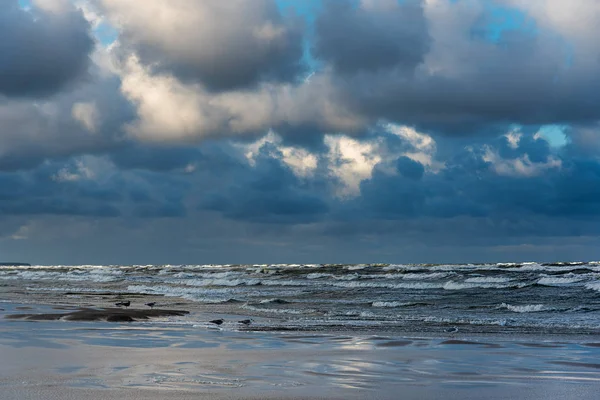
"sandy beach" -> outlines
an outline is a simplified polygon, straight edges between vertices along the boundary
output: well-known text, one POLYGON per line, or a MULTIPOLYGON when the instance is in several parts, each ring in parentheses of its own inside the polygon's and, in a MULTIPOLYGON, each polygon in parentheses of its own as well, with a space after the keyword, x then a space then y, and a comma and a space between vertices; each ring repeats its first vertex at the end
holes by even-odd
POLYGON ((600 388, 600 340, 593 336, 567 341, 556 338, 524 337, 464 337, 459 333, 436 337, 335 334, 316 334, 309 332, 258 332, 222 330, 218 327, 193 327, 164 322, 120 322, 15 319, 14 315, 69 314, 74 310, 60 310, 56 307, 2 303, 0 307, 0 399, 257 399, 261 398, 284 399, 439 399, 444 398, 595 399, 600 388))

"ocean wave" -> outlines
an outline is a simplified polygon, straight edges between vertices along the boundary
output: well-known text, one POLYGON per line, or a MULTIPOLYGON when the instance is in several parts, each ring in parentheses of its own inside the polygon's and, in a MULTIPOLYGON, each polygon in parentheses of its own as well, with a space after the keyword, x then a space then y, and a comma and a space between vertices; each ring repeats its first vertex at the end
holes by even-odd
POLYGON ((66 272, 30 271, 24 270, 13 273, 7 273, 3 270, 0 274, 0 279, 13 280, 26 280, 59 281, 76 282, 89 281, 101 283, 115 281, 121 279, 122 271, 100 271, 92 273, 85 273, 80 271, 66 272))
POLYGON ((600 292, 600 282, 590 282, 592 283, 587 283, 585 286, 586 289, 592 290, 600 292))
POLYGON ((262 281, 259 279, 233 279, 222 278, 218 279, 190 279, 178 282, 179 283, 189 286, 205 287, 216 286, 234 287, 237 286, 252 286, 261 285, 262 281))
POLYGON ((548 310, 544 304, 538 304, 524 305, 516 306, 505 303, 503 303, 498 307, 501 308, 505 308, 513 312, 522 313, 526 313, 546 311, 548 310))
POLYGON ((402 282, 398 283, 393 283, 381 281, 370 281, 366 282, 354 281, 347 282, 328 282, 329 286, 333 286, 347 288, 376 288, 399 289, 415 289, 420 290, 442 288, 442 285, 438 283, 422 282, 414 282, 406 283, 402 282))
POLYGON ((467 282, 447 281, 443 286, 443 290, 454 290, 477 289, 502 289, 516 287, 520 285, 514 284, 487 283, 481 282, 467 282))
POLYGON ((390 264, 390 265, 383 267, 382 268, 383 271, 402 271, 410 269, 411 267, 410 265, 398 264, 390 264))
POLYGON ((268 280, 261 280, 261 284, 267 286, 313 286, 314 282, 303 280, 296 279, 294 280, 275 279, 272 279, 268 280))
POLYGON ((595 272, 600 272, 598 267, 587 265, 566 265, 562 266, 548 265, 544 265, 535 263, 531 263, 514 269, 514 270, 522 272, 540 271, 545 272, 568 272, 578 270, 585 270, 595 272))
POLYGON ((301 315, 304 314, 313 314, 317 312, 317 310, 308 308, 306 309, 280 308, 282 309, 267 308, 259 307, 249 304, 245 304, 240 307, 247 310, 262 312, 266 313, 285 314, 301 315))
POLYGON ((363 311, 359 313, 359 316, 362 318, 376 318, 377 316, 376 314, 370 311, 363 311))
POLYGON ((212 289, 197 289, 190 287, 182 287, 162 285, 153 286, 139 285, 129 285, 127 288, 128 291, 133 293, 162 295, 168 297, 180 297, 197 302, 208 303, 221 303, 231 300, 230 291, 226 290, 212 289))
POLYGON ((537 281, 537 284, 547 286, 558 286, 575 283, 582 281, 584 279, 581 277, 543 277, 537 281))
POLYGON ((371 303, 372 307, 381 308, 389 308, 410 307, 420 305, 427 305, 427 303, 409 302, 387 301, 375 301, 371 303))
POLYGON ((401 274, 401 278, 403 279, 410 280, 426 280, 441 279, 449 276, 452 273, 444 272, 435 272, 433 273, 411 273, 401 274))
POLYGON ((470 283, 481 283, 485 284, 488 283, 492 284, 499 283, 505 283, 511 281, 511 279, 510 278, 502 277, 472 277, 474 278, 469 278, 465 280, 465 282, 470 283))
POLYGON ((504 326, 509 325, 509 321, 505 319, 481 318, 470 318, 458 317, 454 318, 450 317, 424 316, 411 316, 404 319, 415 321, 420 321, 441 324, 464 325, 491 325, 504 326))
POLYGON ((172 275, 173 278, 182 279, 196 279, 200 278, 205 279, 230 279, 233 277, 237 278, 243 276, 243 274, 237 271, 227 271, 225 272, 204 272, 200 273, 196 272, 195 273, 189 272, 180 272, 172 275))
POLYGON ((334 277, 334 275, 329 273, 311 273, 306 276, 307 279, 314 279, 327 278, 334 277))
POLYGON ((282 299, 276 298, 272 298, 268 299, 264 299, 259 302, 261 304, 288 304, 291 302, 282 299))
POLYGON ((116 290, 101 288, 94 288, 74 287, 68 286, 70 287, 29 287, 29 286, 25 288, 29 291, 48 292, 61 292, 66 293, 64 292, 77 293, 113 293, 117 294, 123 292, 120 290, 116 290))
POLYGON ((361 270, 366 268, 370 266, 367 264, 358 264, 356 265, 349 265, 344 268, 351 271, 357 270, 361 270))

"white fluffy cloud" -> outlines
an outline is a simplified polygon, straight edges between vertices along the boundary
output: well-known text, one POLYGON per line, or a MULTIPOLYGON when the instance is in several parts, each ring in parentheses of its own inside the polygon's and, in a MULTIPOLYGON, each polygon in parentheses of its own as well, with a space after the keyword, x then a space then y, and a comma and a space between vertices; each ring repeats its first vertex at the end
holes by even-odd
POLYGON ((121 32, 121 42, 126 52, 132 49, 144 60, 158 69, 172 72, 187 81, 191 80, 217 90, 248 86, 264 79, 277 81, 293 79, 298 70, 302 52, 302 36, 301 25, 282 20, 275 2, 267 0, 226 0, 146 0, 142 2, 135 0, 98 0, 95 2, 121 32))
POLYGON ((73 10, 73 4, 68 0, 33 0, 34 6, 38 7, 46 11, 58 14, 64 13, 73 10))
POLYGON ((265 83, 255 90, 237 90, 218 93, 207 92, 200 84, 183 83, 172 74, 153 74, 148 67, 144 66, 136 56, 131 56, 125 63, 121 71, 122 93, 137 106, 138 120, 126 127, 132 136, 140 140, 159 141, 187 141, 218 136, 233 136, 247 134, 264 134, 270 129, 282 126, 299 127, 305 126, 314 127, 324 131, 353 131, 361 127, 364 121, 349 110, 339 106, 337 99, 340 95, 331 84, 327 74, 315 76, 309 81, 298 84, 273 84, 265 83))
POLYGON ((270 131, 267 135, 251 144, 241 146, 250 165, 254 166, 256 158, 259 154, 262 147, 268 144, 274 146, 281 154, 282 161, 290 167, 297 176, 302 177, 309 177, 313 176, 318 165, 318 156, 302 148, 294 146, 287 146, 282 143, 281 137, 270 131))
POLYGON ((371 178, 374 167, 383 160, 378 153, 378 143, 374 142, 363 142, 344 136, 327 136, 324 141, 329 148, 328 158, 329 160, 329 168, 331 172, 341 183, 337 191, 337 195, 341 197, 353 197, 360 194, 360 183, 365 180, 371 178))
POLYGON ((72 110, 72 114, 73 118, 82 124, 87 130, 91 132, 95 132, 97 128, 100 115, 97 107, 94 102, 78 102, 73 105, 72 110))

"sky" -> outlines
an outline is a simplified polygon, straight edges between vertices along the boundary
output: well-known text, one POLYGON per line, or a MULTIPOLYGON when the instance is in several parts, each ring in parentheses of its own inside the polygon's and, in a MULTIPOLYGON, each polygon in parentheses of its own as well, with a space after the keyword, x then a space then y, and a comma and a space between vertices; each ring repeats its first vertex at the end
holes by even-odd
POLYGON ((46 264, 365 263, 435 263, 582 260, 600 260, 600 10, 600 2, 582 0, 144 0, 4 0, 0 2, 0 172, 0 260, 46 264))

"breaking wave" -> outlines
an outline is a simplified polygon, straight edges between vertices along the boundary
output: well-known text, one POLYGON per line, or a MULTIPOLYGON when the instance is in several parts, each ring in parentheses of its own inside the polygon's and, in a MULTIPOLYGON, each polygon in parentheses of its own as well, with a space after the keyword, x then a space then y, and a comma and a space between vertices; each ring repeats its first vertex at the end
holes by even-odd
POLYGON ((536 312, 547 311, 547 308, 542 304, 523 305, 517 306, 511 305, 506 303, 502 303, 499 308, 505 308, 513 312, 522 313, 527 313, 536 312))

